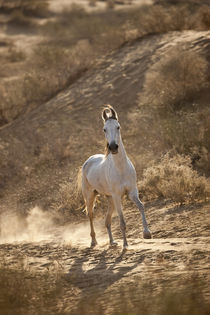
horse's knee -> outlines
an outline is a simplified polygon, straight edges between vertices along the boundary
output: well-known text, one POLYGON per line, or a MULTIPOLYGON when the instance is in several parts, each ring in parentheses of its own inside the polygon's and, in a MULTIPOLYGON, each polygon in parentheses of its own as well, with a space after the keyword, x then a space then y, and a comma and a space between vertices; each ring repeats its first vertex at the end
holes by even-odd
POLYGON ((130 200, 134 202, 139 209, 139 210, 144 211, 144 206, 140 199, 139 198, 138 194, 136 193, 130 193, 129 196, 130 200))
POLYGON ((108 230, 111 226, 111 222, 106 220, 105 222, 105 226, 108 230))
POLYGON ((106 217, 105 223, 105 227, 108 228, 111 226, 111 216, 109 213, 106 217))
POLYGON ((93 231, 91 231, 90 236, 94 239, 95 239, 96 233, 93 231))

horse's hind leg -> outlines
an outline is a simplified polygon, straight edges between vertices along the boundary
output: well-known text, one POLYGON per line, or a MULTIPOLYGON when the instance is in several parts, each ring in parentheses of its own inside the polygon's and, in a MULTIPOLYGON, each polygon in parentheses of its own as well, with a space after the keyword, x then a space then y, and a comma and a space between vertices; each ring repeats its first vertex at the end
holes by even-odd
POLYGON ((88 198, 85 198, 87 212, 89 217, 90 225, 91 232, 90 235, 92 239, 91 243, 91 247, 95 247, 93 246, 97 245, 96 236, 94 229, 93 222, 93 210, 94 202, 96 195, 94 192, 90 192, 87 197, 88 198))
POLYGON ((118 243, 114 242, 111 229, 111 222, 112 214, 114 210, 114 205, 112 197, 108 197, 109 205, 109 207, 107 213, 105 222, 105 226, 106 226, 109 237, 110 243, 110 245, 115 246, 113 245, 118 245, 116 244, 118 243))
POLYGON ((118 213, 119 218, 120 222, 120 226, 123 237, 123 248, 126 249, 127 249, 128 245, 126 235, 126 226, 122 210, 121 199, 121 197, 115 195, 114 197, 113 195, 113 199, 114 205, 118 213))
POLYGON ((82 192, 85 202, 86 206, 86 210, 89 217, 90 225, 91 232, 90 235, 92 239, 91 243, 91 247, 94 247, 96 244, 97 246, 96 235, 94 230, 93 221, 93 208, 96 195, 95 191, 93 191, 89 183, 88 182, 86 177, 84 173, 82 173, 82 192))

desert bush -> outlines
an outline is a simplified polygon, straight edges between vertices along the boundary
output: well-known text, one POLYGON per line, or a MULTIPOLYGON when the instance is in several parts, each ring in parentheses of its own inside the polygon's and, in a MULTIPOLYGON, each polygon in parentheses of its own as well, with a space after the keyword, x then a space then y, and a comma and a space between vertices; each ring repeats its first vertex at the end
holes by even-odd
POLYGON ((13 11, 10 17, 9 24, 15 27, 19 27, 26 28, 27 26, 27 29, 34 27, 35 25, 34 21, 32 21, 30 17, 24 15, 24 13, 20 10, 16 10, 14 11, 13 11))
POLYGON ((108 0, 106 1, 107 5, 108 10, 109 9, 113 9, 115 5, 115 0, 108 0))
POLYGON ((169 5, 169 6, 160 5, 148 6, 144 6, 135 12, 133 22, 138 30, 140 36, 157 33, 165 33, 171 31, 177 31, 194 29, 197 30, 201 30, 208 29, 209 25, 207 21, 210 13, 210 8, 204 5, 200 7, 194 7, 189 4, 183 3, 178 6, 169 5))
POLYGON ((13 47, 11 47, 8 49, 8 53, 7 58, 10 62, 17 62, 24 61, 26 57, 25 53, 21 50, 17 49, 13 47))
MULTIPOLYGON (((161 33, 173 30, 190 29, 207 29, 209 9, 202 6, 197 10, 192 9, 188 6, 181 6, 177 8, 173 6, 166 7, 162 6, 145 6, 125 11, 108 10, 100 13, 88 13, 80 6, 74 5, 63 11, 55 21, 51 21, 40 26, 40 30, 45 38, 43 43, 35 49, 30 59, 26 58, 26 68, 30 69, 19 82, 14 81, 11 89, 6 87, 7 92, 2 101, 0 113, 2 124, 15 119, 19 114, 30 110, 51 98, 79 77, 84 71, 97 63, 98 59, 115 49, 127 41, 133 40, 137 37, 152 33, 161 33)), ((169 107, 181 107, 184 102, 200 91, 206 85, 206 62, 204 58, 194 51, 187 51, 177 46, 169 52, 167 56, 156 62, 147 75, 144 94, 147 102, 156 104, 158 99, 162 105, 170 103, 169 107)), ((6 1, 1 5, 12 13, 11 22, 24 26, 32 26, 34 22, 27 16, 28 12, 44 11, 47 6, 47 1, 21 0, 17 1, 6 1)), ((19 52, 11 51, 9 58, 11 62, 23 60, 24 56, 19 52)))
POLYGON ((11 269, 5 266, 0 266, 0 281, 1 285, 0 290, 0 309, 2 314, 35 314, 39 313, 46 314, 52 314, 52 309, 55 308, 55 301, 59 299, 62 291, 63 281, 61 275, 56 271, 54 275, 55 282, 51 279, 52 275, 47 270, 41 275, 34 274, 24 268, 24 266, 20 263, 17 269, 11 269))
MULTIPOLYGON (((87 284, 83 283, 83 277, 68 273, 65 276, 61 271, 37 273, 33 273, 26 270, 22 267, 15 269, 11 269, 5 266, 1 266, 0 271, 0 308, 2 314, 69 314, 76 315, 89 314, 104 315, 102 314, 123 315, 129 314, 136 315, 147 314, 164 315, 170 314, 177 315, 204 315, 209 314, 209 309, 210 305, 205 293, 205 287, 199 276, 190 273, 181 277, 177 282, 169 278, 165 281, 160 277, 156 279, 157 275, 151 274, 151 280, 147 281, 137 279, 133 282, 118 285, 117 289, 112 289, 112 298, 107 304, 107 299, 108 293, 103 294, 104 290, 97 272, 92 277, 96 286, 87 292, 87 284), (85 288, 79 292, 76 285, 84 284, 85 288), (159 281, 160 289, 153 283, 159 281), (71 283, 73 277, 75 277, 75 282, 71 283), (100 286, 96 285, 100 282, 100 286)), ((78 263, 76 257, 74 264, 78 263)))
POLYGON ((47 46, 41 46, 35 49, 34 54, 32 57, 33 63, 30 71, 25 74, 21 83, 21 88, 18 92, 22 94, 22 105, 21 103, 22 110, 29 110, 35 107, 36 105, 44 102, 55 95, 61 90, 80 76, 90 65, 92 61, 91 56, 91 48, 84 43, 80 43, 69 51, 61 47, 47 46))
POLYGON ((146 74, 143 92, 139 97, 140 110, 139 115, 143 121, 142 127, 148 129, 141 131, 151 143, 155 151, 155 146, 159 147, 159 157, 161 152, 173 149, 176 153, 189 155, 194 162, 194 166, 200 171, 208 175, 209 171, 208 155, 209 139, 209 128, 208 117, 209 113, 208 106, 209 81, 208 76, 208 63, 204 56, 200 53, 191 49, 186 45, 179 44, 171 48, 158 60, 153 64, 146 74), (146 127, 151 123, 153 127, 151 131, 146 127))
POLYGON ((189 202, 193 202, 196 200, 206 200, 207 196, 207 181, 205 177, 200 176, 196 171, 192 169, 191 163, 191 159, 186 156, 176 155, 171 157, 167 153, 161 160, 145 170, 143 174, 143 179, 140 183, 141 190, 147 199, 160 198, 169 199, 179 203, 189 202))
POLYGON ((46 15, 48 11, 48 5, 49 5, 48 1, 44 0, 5 0, 1 2, 0 3, 0 8, 2 12, 4 12, 8 13, 18 11, 23 13, 21 14, 28 15, 42 17, 46 15))
POLYGON ((200 8, 199 9, 197 15, 197 20, 199 21, 201 29, 207 30, 205 29, 210 29, 210 7, 206 5, 204 5, 200 8))
POLYGON ((10 122, 19 116, 19 115, 22 111, 24 107, 25 101, 23 94, 22 85, 19 79, 16 81, 8 82, 8 83, 1 86, 0 89, 0 123, 1 121, 3 126, 6 123, 10 122))
POLYGON ((72 310, 72 315, 93 314, 99 315, 101 314, 124 315, 130 314, 135 315, 153 314, 158 315, 166 315, 170 314, 177 315, 207 315, 209 308, 209 304, 207 300, 206 302, 201 280, 196 279, 196 275, 192 276, 189 275, 185 280, 185 284, 174 286, 169 286, 165 283, 161 288, 160 292, 157 291, 151 280, 146 282, 137 280, 128 284, 122 284, 117 294, 114 290, 112 294, 115 298, 108 303, 103 298, 101 292, 93 294, 87 299, 86 297, 79 300, 76 310, 72 310))
POLYGON ((165 55, 152 66, 146 75, 143 95, 141 99, 141 103, 142 105, 146 103, 154 107, 162 107, 165 114, 165 110, 179 110, 185 108, 191 102, 193 105, 193 101, 200 92, 209 86, 208 77, 208 62, 201 54, 191 49, 187 46, 177 45, 177 46, 170 48, 165 55))
POLYGON ((88 2, 90 6, 96 6, 96 4, 97 0, 89 0, 88 2))
POLYGON ((85 207, 84 206, 84 201, 81 190, 81 170, 77 170, 73 175, 73 177, 67 181, 60 184, 60 187, 57 198, 56 197, 56 202, 54 206, 55 209, 62 210, 70 212, 70 214, 76 214, 78 209, 82 211, 85 207))

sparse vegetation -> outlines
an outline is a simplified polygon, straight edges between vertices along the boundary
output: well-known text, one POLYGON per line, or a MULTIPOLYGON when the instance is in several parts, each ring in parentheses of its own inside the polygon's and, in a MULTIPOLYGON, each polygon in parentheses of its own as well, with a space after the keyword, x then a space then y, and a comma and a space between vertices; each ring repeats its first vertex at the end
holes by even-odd
MULTIPOLYGON (((77 176, 77 174, 75 174, 74 179, 68 182, 63 182, 65 183, 60 184, 60 187, 56 202, 54 205, 55 209, 62 211, 66 214, 65 217, 67 217, 67 213, 71 214, 70 215, 74 214, 78 214, 78 210, 81 212, 85 207, 83 198, 79 187, 78 186, 77 181, 74 180, 77 176)), ((79 178, 78 181, 80 180, 79 178)))
POLYGON ((19 266, 19 268, 14 270, 6 267, 0 266, 0 280, 1 284, 0 291, 0 309, 2 314, 10 314, 14 313, 19 314, 29 314, 34 313, 51 314, 55 308, 56 302, 63 290, 61 278, 62 278, 59 273, 55 272, 53 281, 53 272, 46 271, 44 274, 37 275, 32 273, 28 270, 26 270, 23 266, 19 266))
POLYGON ((180 155, 176 155, 171 158, 168 153, 162 158, 160 162, 153 165, 145 170, 143 174, 143 179, 140 183, 141 191, 143 192, 143 196, 149 199, 163 198, 171 200, 177 202, 181 204, 184 202, 193 202, 203 200, 205 201, 207 196, 207 180, 203 177, 198 175, 196 171, 192 169, 191 160, 189 157, 185 157, 180 155))
MULTIPOLYGON (((48 22, 41 27, 41 31, 45 38, 42 44, 37 48, 26 62, 26 66, 30 71, 26 70, 23 79, 18 80, 18 84, 14 79, 12 89, 9 89, 6 98, 2 97, 1 106, 0 119, 2 123, 16 119, 19 114, 30 110, 44 102, 63 89, 78 78, 82 72, 96 64, 99 56, 103 56, 126 42, 145 35, 153 33, 163 33, 174 30, 193 29, 199 30, 208 29, 208 18, 210 10, 208 6, 201 6, 199 9, 185 5, 164 7, 160 5, 152 6, 146 6, 133 10, 117 12, 113 11, 97 14, 85 12, 80 6, 75 4, 69 9, 65 9, 60 17, 55 21, 48 22), (16 98, 17 93, 19 96, 17 99, 17 104, 14 105, 12 99, 16 98)), ((29 1, 22 0, 17 3, 14 1, 7 1, 2 5, 2 9, 13 13, 9 24, 24 26, 32 26, 37 32, 40 28, 35 22, 30 19, 30 14, 39 15, 46 11, 48 7, 47 2, 33 0, 29 1)), ((199 62, 201 76, 207 64, 192 51, 189 56, 185 51, 183 58, 182 64, 178 67, 177 71, 186 69, 191 63, 195 56, 199 62)), ((204 83, 204 77, 197 76, 198 71, 198 67, 191 67, 192 72, 194 68, 193 78, 191 80, 194 85, 186 85, 181 92, 185 93, 186 97, 193 91, 195 86, 198 92, 198 85, 196 84, 201 78, 201 87, 204 83)), ((17 53, 15 58, 14 52, 8 56, 16 61, 24 60, 22 55, 17 53)), ((178 95, 173 92, 170 100, 179 102, 178 95)), ((167 68, 173 57, 161 61, 167 68)), ((7 83, 3 83, 2 88, 7 91, 8 90, 7 83)), ((162 93, 162 101, 166 101, 165 96, 162 93)), ((110 6, 113 1, 106 3, 110 6)), ((172 89, 170 84, 166 87, 172 89)), ((148 75, 147 81, 151 81, 148 75)), ((190 80, 190 75, 186 78, 190 80)))
POLYGON ((174 47, 172 47, 168 50, 167 55, 162 56, 157 62, 153 64, 146 75, 144 87, 144 95, 141 100, 142 105, 147 104, 156 108, 162 108, 164 113, 171 110, 174 111, 187 108, 186 107, 195 105, 195 100, 198 93, 203 93, 210 85, 208 81, 208 61, 200 53, 192 50, 189 45, 179 44, 174 47))
MULTIPOLYGON (((203 96, 208 95, 210 84, 208 74, 208 63, 204 56, 199 52, 189 48, 187 44, 178 45, 168 49, 167 53, 152 65, 146 74, 143 92, 139 96, 139 105, 140 109, 139 116, 149 124, 153 123, 153 133, 151 133, 153 150, 155 147, 155 140, 159 145, 159 150, 163 152, 168 150, 189 156, 194 167, 202 173, 208 176, 209 170, 208 163, 209 131, 208 116, 209 114, 207 97, 203 96)), ((149 134, 146 129, 144 134, 149 134)))
POLYGON ((45 314, 55 314, 66 313, 64 309, 69 308, 68 304, 68 300, 75 300, 74 307, 72 307, 70 313, 79 315, 85 314, 106 314, 107 310, 111 314, 130 314, 137 315, 146 313, 160 315, 168 314, 181 315, 189 315, 193 314, 206 315, 209 310, 209 304, 205 299, 201 280, 195 276, 189 274, 184 283, 180 280, 178 284, 172 284, 169 288, 163 285, 159 293, 154 294, 156 287, 151 281, 146 283, 138 280, 128 286, 122 285, 119 291, 114 291, 112 295, 112 300, 104 306, 103 294, 98 293, 97 290, 91 291, 88 297, 81 297, 79 300, 75 299, 76 295, 74 284, 71 283, 71 277, 65 276, 60 272, 47 271, 41 274, 33 274, 22 268, 17 270, 13 270, 5 267, 1 267, 0 272, 0 280, 1 284, 0 291, 0 309, 3 314, 21 313, 28 314, 34 313, 45 314))
POLYGON ((19 1, 13 0, 5 0, 0 2, 0 10, 4 13, 11 13, 18 12, 26 16, 42 17, 47 14, 48 8, 48 1, 44 0, 17 0, 19 1))

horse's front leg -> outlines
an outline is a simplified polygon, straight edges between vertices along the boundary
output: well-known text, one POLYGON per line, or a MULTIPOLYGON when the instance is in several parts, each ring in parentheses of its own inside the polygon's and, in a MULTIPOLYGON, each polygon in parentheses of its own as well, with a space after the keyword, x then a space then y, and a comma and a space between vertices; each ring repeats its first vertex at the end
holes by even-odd
POLYGON ((122 232, 123 238, 123 246, 125 250, 128 246, 128 245, 126 237, 126 226, 122 210, 121 199, 122 198, 116 195, 115 195, 113 196, 112 196, 115 208, 117 210, 120 222, 120 227, 122 232))
POLYGON ((111 220, 114 209, 114 205, 112 197, 108 197, 109 205, 109 207, 107 213, 105 222, 105 226, 106 226, 109 237, 110 243, 110 245, 115 246, 113 245, 118 245, 116 244, 118 243, 114 242, 111 229, 111 220))
POLYGON ((151 233, 148 227, 148 226, 145 215, 144 211, 144 207, 142 203, 139 198, 138 194, 138 190, 136 188, 135 190, 130 192, 129 195, 130 200, 134 202, 138 208, 140 212, 142 217, 143 227, 144 227, 143 236, 146 239, 150 239, 151 237, 151 233))

